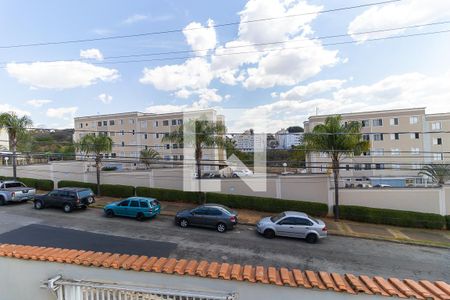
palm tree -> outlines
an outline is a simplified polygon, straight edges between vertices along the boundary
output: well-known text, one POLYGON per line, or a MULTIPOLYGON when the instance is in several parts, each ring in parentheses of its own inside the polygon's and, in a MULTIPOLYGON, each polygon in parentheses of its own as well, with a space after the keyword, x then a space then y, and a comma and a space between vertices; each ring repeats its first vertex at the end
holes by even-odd
POLYGON ((144 149, 140 151, 140 161, 145 164, 147 169, 148 169, 155 159, 156 160, 160 158, 160 157, 159 153, 155 150, 150 148, 151 149, 144 149))
POLYGON ((197 174, 197 178, 201 179, 201 162, 203 155, 202 147, 219 147, 221 148, 225 146, 225 140, 224 135, 226 132, 226 128, 223 122, 217 122, 201 119, 202 120, 197 119, 195 120, 190 120, 186 122, 176 130, 170 133, 163 138, 163 141, 168 141, 183 144, 193 144, 195 151, 195 158, 197 174), (186 135, 184 133, 186 129, 186 135))
POLYGON ((450 180, 450 164, 428 164, 430 165, 423 166, 422 170, 417 174, 422 175, 424 175, 429 177, 435 182, 439 184, 443 184, 448 180, 450 180))
POLYGON ((13 153, 12 159, 13 167, 13 178, 16 179, 17 177, 17 142, 18 136, 25 133, 28 127, 32 126, 33 123, 31 119, 27 116, 18 117, 14 112, 9 113, 4 113, 0 114, 0 129, 5 128, 7 131, 9 138, 10 147, 13 153))
POLYGON ((304 137, 305 144, 308 151, 325 153, 331 158, 332 164, 332 168, 334 179, 335 201, 334 216, 337 221, 339 218, 339 180, 340 160, 342 157, 359 155, 363 152, 369 151, 370 146, 368 141, 362 140, 361 128, 361 124, 355 121, 349 122, 343 124, 341 116, 339 115, 327 117, 324 124, 320 124, 315 126, 311 133, 306 133, 304 137))
POLYGON ((100 135, 96 136, 92 134, 84 135, 80 140, 75 146, 78 151, 85 153, 85 155, 93 154, 95 157, 95 161, 97 180, 97 195, 100 195, 100 180, 101 162, 103 157, 103 153, 107 153, 111 152, 113 142, 111 138, 105 135, 100 135))

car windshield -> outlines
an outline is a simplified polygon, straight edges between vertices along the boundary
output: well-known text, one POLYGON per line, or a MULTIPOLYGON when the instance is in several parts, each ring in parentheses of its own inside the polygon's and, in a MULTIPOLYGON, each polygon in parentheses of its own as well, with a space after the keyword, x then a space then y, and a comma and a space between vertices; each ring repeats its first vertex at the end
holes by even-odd
POLYGON ((275 223, 276 222, 282 218, 285 217, 285 213, 281 213, 278 215, 274 216, 270 218, 271 221, 275 223))
POLYGON ((89 190, 83 190, 78 192, 79 197, 88 197, 92 195, 92 191, 88 189, 89 190))
POLYGON ((6 188, 24 187, 25 187, 25 185, 19 182, 15 182, 11 183, 7 183, 5 184, 6 188))

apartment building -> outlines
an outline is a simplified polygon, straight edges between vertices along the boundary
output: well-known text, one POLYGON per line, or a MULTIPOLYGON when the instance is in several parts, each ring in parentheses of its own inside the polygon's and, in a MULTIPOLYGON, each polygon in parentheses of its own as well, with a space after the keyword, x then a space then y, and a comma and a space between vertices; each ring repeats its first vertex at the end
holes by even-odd
POLYGON ((243 152, 253 152, 255 151, 255 147, 259 149, 263 149, 265 147, 266 143, 266 135, 264 134, 255 134, 253 130, 254 129, 250 129, 245 131, 241 134, 233 134, 232 139, 235 143, 235 148, 243 152))
POLYGON ((9 148, 9 137, 7 132, 6 129, 0 129, 0 151, 7 151, 9 148))
POLYGON ((281 129, 275 133, 275 138, 278 142, 279 148, 284 149, 290 149, 294 146, 302 145, 303 141, 303 133, 298 132, 292 133, 285 129, 281 129))
MULTIPOLYGON (((450 162, 450 125, 450 113, 430 114, 425 114, 425 108, 412 108, 410 109, 403 109, 341 114, 343 122, 355 121, 360 122, 363 139, 370 141, 370 151, 356 157, 346 157, 342 161, 341 177, 403 177, 418 178, 418 173, 424 164, 450 162)), ((328 156, 324 153, 310 153, 307 157, 311 172, 326 172, 330 165, 328 156)), ((310 116, 304 124, 305 132, 311 132, 315 126, 324 122, 328 115, 310 116)))
MULTIPOLYGON (((159 152, 161 159, 169 161, 182 161, 186 159, 186 150, 183 144, 163 141, 163 137, 176 129, 189 119, 196 118, 205 118, 214 122, 225 121, 223 115, 218 115, 216 111, 212 109, 192 112, 179 112, 159 114, 136 112, 132 112, 78 117, 74 119, 74 141, 76 142, 85 135, 90 134, 101 134, 109 136, 113 141, 113 145, 111 153, 105 154, 105 158, 116 161, 133 162, 133 165, 137 165, 141 150, 151 148, 159 152)), ((203 159, 206 161, 223 161, 225 158, 224 150, 214 149, 203 149, 203 159)), ((205 171, 217 168, 211 166, 203 166, 205 171)))

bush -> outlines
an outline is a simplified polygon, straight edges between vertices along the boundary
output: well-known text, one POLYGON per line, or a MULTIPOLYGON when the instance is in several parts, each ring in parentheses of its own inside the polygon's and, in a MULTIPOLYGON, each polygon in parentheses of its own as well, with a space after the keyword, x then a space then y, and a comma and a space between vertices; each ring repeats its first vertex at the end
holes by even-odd
POLYGON ((100 192, 102 196, 118 197, 127 198, 125 197, 130 197, 135 195, 135 189, 133 186, 119 185, 105 184, 101 184, 100 187, 100 192))
POLYGON ((193 203, 198 204, 202 202, 202 197, 204 197, 203 193, 168 189, 156 188, 140 187, 136 187, 136 195, 144 197, 152 197, 162 201, 176 202, 180 202, 193 203))
POLYGON ((41 190, 50 191, 54 189, 54 182, 51 180, 42 179, 26 178, 17 178, 17 180, 25 184, 26 186, 36 188, 34 189, 41 190))
POLYGON ((372 208, 359 206, 348 206, 342 205, 340 208, 340 218, 350 220, 361 222, 392 225, 397 226, 423 228, 436 229, 440 229, 444 228, 445 222, 445 217, 437 214, 427 213, 423 213, 408 211, 372 208))
POLYGON ((58 182, 58 188, 67 187, 73 187, 90 188, 96 195, 97 193, 97 185, 93 183, 89 183, 76 181, 71 181, 63 180, 58 182))
POLYGON ((240 195, 235 195, 216 193, 211 193, 207 192, 206 197, 207 203, 216 203, 239 209, 249 209, 253 210, 277 213, 290 210, 305 212, 305 213, 316 216, 326 216, 328 212, 328 208, 327 204, 294 200, 289 200, 273 198, 259 197, 240 195))
POLYGON ((113 171, 117 170, 117 167, 115 166, 106 166, 101 169, 103 171, 113 171))
POLYGON ((450 230, 450 215, 448 215, 444 218, 446 218, 446 229, 449 230, 450 230))

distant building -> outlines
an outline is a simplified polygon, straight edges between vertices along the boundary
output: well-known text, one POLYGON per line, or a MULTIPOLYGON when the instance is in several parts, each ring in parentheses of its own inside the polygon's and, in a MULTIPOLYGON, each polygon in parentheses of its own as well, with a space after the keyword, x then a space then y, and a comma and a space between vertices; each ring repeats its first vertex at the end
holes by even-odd
POLYGON ((0 129, 0 151, 5 151, 9 150, 9 137, 6 129, 0 129))
POLYGON ((275 133, 275 138, 278 142, 278 148, 281 149, 291 149, 293 145, 294 146, 302 145, 303 141, 303 133, 299 132, 293 133, 290 132, 286 129, 281 129, 275 133))
POLYGON ((232 139, 235 143, 235 148, 240 151, 245 152, 254 152, 255 150, 255 146, 259 149, 265 148, 266 144, 266 135, 264 134, 255 134, 252 129, 250 129, 245 131, 241 134, 233 134, 232 139))
MULTIPOLYGON (((358 156, 350 158, 345 158, 341 161, 342 166, 341 177, 396 177, 409 178, 405 184, 412 184, 422 179, 418 174, 423 165, 434 163, 450 163, 450 158, 448 154, 450 150, 450 113, 426 114, 424 108, 413 108, 409 109, 403 109, 341 114, 343 122, 358 121, 361 125, 361 131, 364 139, 370 142, 370 151, 358 156)), ((327 172, 330 165, 330 158, 324 153, 309 153, 306 158, 312 172, 327 172)), ((304 124, 305 132, 311 132, 315 126, 324 122, 328 115, 310 116, 304 124)))

